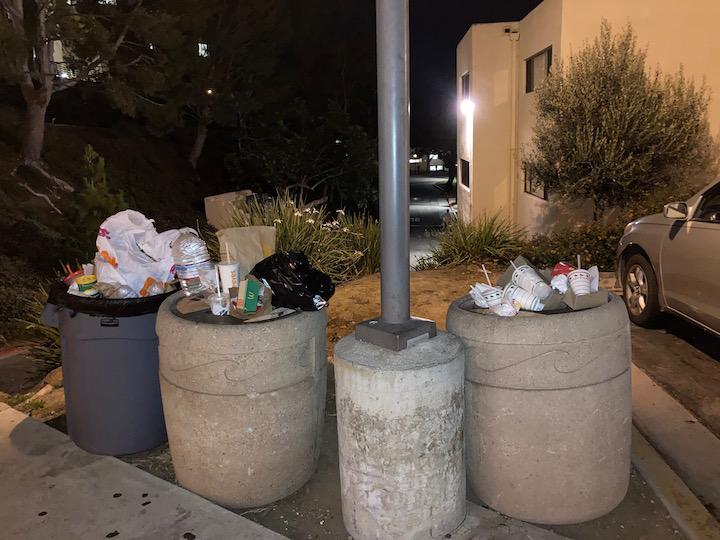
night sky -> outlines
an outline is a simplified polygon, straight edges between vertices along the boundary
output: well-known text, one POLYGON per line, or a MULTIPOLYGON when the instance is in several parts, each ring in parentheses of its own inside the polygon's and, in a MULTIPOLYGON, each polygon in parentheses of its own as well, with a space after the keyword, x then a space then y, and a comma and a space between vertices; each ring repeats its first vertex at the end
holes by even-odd
POLYGON ((471 24, 481 22, 495 22, 519 20, 539 4, 540 0, 410 0, 410 12, 411 146, 449 148, 455 145, 455 117, 456 113, 455 60, 456 46, 471 24))

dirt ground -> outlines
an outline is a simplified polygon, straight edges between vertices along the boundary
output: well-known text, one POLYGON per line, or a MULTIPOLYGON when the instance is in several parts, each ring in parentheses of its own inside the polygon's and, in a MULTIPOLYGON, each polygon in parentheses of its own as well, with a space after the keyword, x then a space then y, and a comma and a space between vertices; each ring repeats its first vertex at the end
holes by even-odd
MULTIPOLYGON (((438 329, 445 330, 446 313, 449 305, 452 301, 467 294, 471 286, 485 278, 481 269, 475 265, 461 265, 461 266, 411 273, 411 297, 412 315, 436 321, 438 329)), ((331 359, 335 343, 352 332, 355 325, 360 322, 379 315, 380 309, 380 274, 373 274, 343 285, 338 288, 329 305, 329 319, 327 332, 328 344, 328 355, 331 359)), ((491 272, 491 280, 496 279, 496 273, 491 272)))

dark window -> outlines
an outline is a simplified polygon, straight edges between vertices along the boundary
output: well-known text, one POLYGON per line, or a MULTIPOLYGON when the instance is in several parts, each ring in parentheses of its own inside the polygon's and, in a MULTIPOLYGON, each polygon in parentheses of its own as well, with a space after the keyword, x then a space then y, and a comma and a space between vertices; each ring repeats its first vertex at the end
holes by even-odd
POLYGON ((552 47, 548 47, 548 48, 527 59, 526 62, 526 93, 533 92, 537 86, 546 78, 550 70, 552 61, 552 47))
POLYGON ((719 184, 706 192, 702 197, 695 219, 700 221, 704 221, 716 223, 720 223, 720 184, 719 184))
POLYGON ((462 75, 461 80, 461 98, 464 100, 469 99, 470 95, 470 76, 469 72, 462 75))
POLYGON ((547 191, 543 183, 532 179, 531 175, 524 167, 524 192, 529 194, 543 199, 548 201, 548 196, 547 191))
POLYGON ((463 185, 469 188, 470 186, 470 164, 468 160, 461 159, 461 175, 460 177, 462 185, 463 185))

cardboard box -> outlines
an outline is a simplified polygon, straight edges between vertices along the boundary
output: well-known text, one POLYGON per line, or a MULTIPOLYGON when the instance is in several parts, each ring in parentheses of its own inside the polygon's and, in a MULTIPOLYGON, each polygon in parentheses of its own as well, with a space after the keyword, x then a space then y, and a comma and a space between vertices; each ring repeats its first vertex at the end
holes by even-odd
POLYGON ((596 292, 578 296, 568 287, 568 291, 564 295, 563 300, 570 309, 577 311, 601 306, 609 302, 609 295, 608 291, 604 289, 600 289, 596 292))
POLYGON ((264 287, 264 290, 261 303, 258 296, 260 285, 259 281, 253 276, 249 275, 246 280, 240 282, 239 287, 230 289, 231 306, 229 312, 230 316, 243 320, 247 320, 253 318, 267 315, 272 312, 272 294, 269 287, 264 287))

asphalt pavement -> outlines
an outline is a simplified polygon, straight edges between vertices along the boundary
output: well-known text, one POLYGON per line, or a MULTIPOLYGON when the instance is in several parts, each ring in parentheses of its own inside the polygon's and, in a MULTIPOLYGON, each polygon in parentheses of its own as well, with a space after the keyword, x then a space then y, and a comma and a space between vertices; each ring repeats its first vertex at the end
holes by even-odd
POLYGON ((410 177, 410 266, 414 266, 420 258, 428 256, 436 243, 435 234, 449 216, 453 215, 455 208, 457 183, 454 183, 452 189, 448 191, 446 187, 447 175, 441 176, 437 175, 419 175, 410 177))

